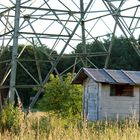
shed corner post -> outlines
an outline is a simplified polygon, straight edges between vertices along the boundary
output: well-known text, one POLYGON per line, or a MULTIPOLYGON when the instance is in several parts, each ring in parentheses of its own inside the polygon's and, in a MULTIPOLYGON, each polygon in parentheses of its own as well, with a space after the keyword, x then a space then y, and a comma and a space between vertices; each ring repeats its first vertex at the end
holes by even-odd
POLYGON ((139 112, 138 113, 139 118, 138 122, 140 127, 140 85, 139 87, 139 110, 138 108, 139 112))
POLYGON ((100 120, 101 118, 101 83, 98 83, 97 96, 97 120, 100 120))
POLYGON ((85 89, 86 91, 85 86, 85 81, 83 81, 83 87, 82 100, 82 120, 85 121, 86 120, 85 113, 85 89))

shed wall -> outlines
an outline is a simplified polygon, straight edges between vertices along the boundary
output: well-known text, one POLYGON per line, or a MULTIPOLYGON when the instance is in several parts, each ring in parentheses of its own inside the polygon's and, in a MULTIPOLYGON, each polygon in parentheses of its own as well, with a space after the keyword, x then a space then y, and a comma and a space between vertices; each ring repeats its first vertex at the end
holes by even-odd
POLYGON ((86 118, 88 120, 94 120, 94 121, 98 120, 99 116, 100 116, 99 113, 99 96, 98 92, 99 88, 99 84, 95 82, 93 82, 95 81, 89 78, 87 78, 84 82, 84 87, 83 102, 83 114, 84 118, 86 118))
POLYGON ((101 104, 101 113, 100 115, 101 119, 108 118, 124 118, 129 117, 133 115, 139 116, 139 98, 140 100, 139 95, 140 87, 136 86, 134 88, 134 97, 122 96, 110 96, 110 86, 109 84, 103 85, 105 84, 101 84, 101 89, 100 87, 101 91, 100 90, 101 94, 101 98, 100 96, 101 104))

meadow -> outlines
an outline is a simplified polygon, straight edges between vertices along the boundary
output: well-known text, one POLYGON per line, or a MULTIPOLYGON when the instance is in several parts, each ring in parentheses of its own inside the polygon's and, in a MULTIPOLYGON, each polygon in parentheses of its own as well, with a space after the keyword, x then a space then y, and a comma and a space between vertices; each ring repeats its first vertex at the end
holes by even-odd
MULTIPOLYGON (((20 110, 19 111, 18 109, 13 118, 11 115, 9 118, 4 117, 3 122, 1 120, 1 127, 0 140, 140 140, 140 128, 138 124, 138 121, 134 118, 124 120, 120 121, 113 121, 109 120, 94 122, 85 122, 81 120, 69 119, 65 119, 60 117, 53 114, 49 114, 44 112, 39 112, 31 113, 31 111, 27 117, 24 116, 20 110), (11 120, 12 119, 14 120, 8 123, 7 124, 7 119, 11 120)), ((9 112, 4 113, 6 114, 7 113, 11 114, 10 110, 9 112)))

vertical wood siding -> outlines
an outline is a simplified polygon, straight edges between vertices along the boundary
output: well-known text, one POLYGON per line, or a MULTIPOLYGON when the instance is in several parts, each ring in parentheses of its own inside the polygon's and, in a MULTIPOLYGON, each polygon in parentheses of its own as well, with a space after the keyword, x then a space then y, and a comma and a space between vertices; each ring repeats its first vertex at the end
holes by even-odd
POLYGON ((98 100, 99 99, 98 96, 98 83, 95 82, 91 79, 87 78, 84 83, 84 97, 83 95, 84 101, 84 105, 83 103, 84 107, 83 111, 84 115, 84 118, 87 118, 88 120, 92 120, 96 121, 98 118, 98 106, 99 108, 98 103, 99 103, 98 100))

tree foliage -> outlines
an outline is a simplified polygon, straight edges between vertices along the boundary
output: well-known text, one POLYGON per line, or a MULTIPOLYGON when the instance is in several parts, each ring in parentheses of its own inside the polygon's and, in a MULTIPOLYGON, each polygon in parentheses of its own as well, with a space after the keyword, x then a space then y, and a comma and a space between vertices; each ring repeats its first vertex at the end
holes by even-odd
POLYGON ((50 75, 50 80, 45 86, 45 93, 43 97, 38 103, 38 108, 47 111, 53 111, 53 112, 61 114, 64 117, 79 117, 81 116, 82 102, 82 89, 81 85, 72 85, 71 82, 72 76, 70 73, 65 77, 63 82, 60 81, 58 76, 50 75))
MULTIPOLYGON (((122 37, 115 37, 111 55, 109 64, 109 68, 112 69, 116 69, 133 70, 140 70, 140 58, 136 52, 135 51, 133 47, 130 43, 127 38, 120 36, 122 37)), ((106 41, 105 44, 107 47, 106 41)))
MULTIPOLYGON (((26 48, 24 44, 22 44, 18 46, 18 55, 20 55, 17 60, 23 65, 22 66, 18 63, 17 62, 16 83, 18 85, 35 85, 36 83, 22 67, 23 66, 26 70, 27 69, 30 74, 38 81, 39 81, 39 77, 37 69, 37 65, 35 59, 37 59, 39 63, 41 75, 43 80, 45 79, 45 77, 50 69, 51 67, 51 65, 48 56, 47 57, 45 53, 49 53, 56 54, 58 53, 55 51, 53 51, 46 46, 37 46, 27 45, 26 48)), ((11 62, 12 46, 8 47, 5 47, 5 48, 0 56, 0 65, 0 81, 2 80, 5 74, 10 68, 11 62), (6 61, 5 63, 3 62, 1 61, 6 61)), ((18 92, 22 100, 24 106, 28 106, 30 101, 30 97, 35 95, 36 91, 34 91, 34 89, 29 88, 21 89, 19 87, 18 92)), ((3 85, 5 86, 9 85, 10 81, 10 73, 3 85)), ((5 94, 5 92, 8 92, 8 89, 4 89, 3 94, 5 94)))
MULTIPOLYGON (((121 36, 119 37, 115 37, 112 49, 109 63, 108 68, 111 69, 115 69, 134 70, 140 70, 140 57, 138 56, 133 48, 129 42, 127 38, 121 36)), ((35 59, 35 53, 39 62, 42 79, 44 79, 51 67, 52 66, 48 58, 45 53, 51 54, 52 58, 54 54, 54 61, 58 55, 56 51, 53 51, 46 46, 37 46, 27 45, 20 57, 19 56, 18 60, 35 78, 35 79, 39 81, 39 77, 36 65, 35 59)), ((102 46, 104 46, 107 51, 109 48, 110 43, 110 39, 109 38, 102 41, 98 41, 96 40, 83 46, 83 44, 81 43, 77 45, 75 50, 70 54, 72 55, 76 55, 80 53, 84 53, 84 47, 86 47, 87 52, 90 53, 94 53, 105 52, 105 51, 102 46)), ((12 47, 7 48, 1 53, 0 58, 0 81, 2 80, 4 75, 7 70, 8 66, 10 68, 12 47), (7 60, 9 61, 4 61, 7 60)), ((34 80, 28 75, 22 67, 18 64, 17 67, 16 85, 22 85, 27 84, 32 85, 36 84, 34 80)), ((67 72, 72 72, 72 68, 71 66, 75 63, 75 58, 73 57, 62 57, 60 61, 57 66, 57 69, 59 73, 63 72, 65 70, 69 67, 71 67, 67 72)), ((18 89, 18 91, 21 97, 24 104, 24 106, 28 106, 30 97, 35 95, 35 91, 31 89, 18 89)), ((91 62, 95 64, 98 68, 104 68, 106 57, 104 56, 100 57, 96 56, 89 57, 87 54, 87 56, 91 62)), ((78 71, 82 66, 83 68, 83 62, 79 60, 81 60, 81 58, 85 61, 85 55, 80 58, 78 56, 78 61, 80 61, 75 67, 75 72, 79 72, 78 71)), ((23 49, 25 45, 19 45, 18 49, 18 53, 19 55, 22 49, 23 49)), ((4 84, 5 86, 9 85, 9 83, 10 75, 5 82, 4 84)), ((88 63, 88 67, 94 67, 89 63, 88 63)), ((57 76, 55 77, 54 75, 54 79, 59 81, 57 76)), ((57 93, 59 96, 59 93, 53 92, 53 94, 56 93, 56 100, 57 98, 57 93)), ((140 36, 138 39, 138 43, 140 44, 140 36)), ((8 92, 8 89, 4 89, 4 92, 8 92)), ((49 83, 54 84, 51 79, 49 83)), ((57 107, 57 104, 56 107, 61 108, 63 106, 59 107, 59 105, 59 103, 57 107)), ((64 86, 60 89, 64 90, 64 86)), ((46 93, 47 89, 46 87, 45 95, 46 97, 46 93)), ((64 83, 65 81, 67 79, 64 79, 64 83)), ((66 100, 64 99, 59 99, 62 100, 66 100)), ((65 54, 62 56, 66 56, 65 54)), ((59 92, 60 88, 59 90, 56 92, 59 92)), ((68 93, 70 92, 68 89, 68 93)), ((66 98, 65 95, 64 98, 66 98)), ((48 96, 50 95, 49 93, 48 96)))
MULTIPOLYGON (((140 70, 140 58, 135 51, 132 45, 128 39, 122 36, 118 37, 117 38, 115 35, 110 58, 110 59, 108 67, 110 69, 117 69, 134 70, 140 70)), ((86 44, 87 53, 93 53, 102 52, 106 52, 104 51, 102 45, 107 51, 109 48, 110 42, 111 42, 109 38, 102 41, 95 41, 89 44, 86 44)), ((106 58, 105 56, 99 56, 101 57, 96 56, 89 57, 90 61, 95 64, 98 68, 104 68, 104 66, 106 58)), ((83 47, 83 45, 82 44, 78 44, 74 53, 82 53, 83 47)), ((93 67, 89 62, 88 67, 93 67)), ((82 64, 78 64, 79 68, 83 65, 82 64)), ((138 39, 139 43, 140 41, 139 41, 140 39, 138 39)))

